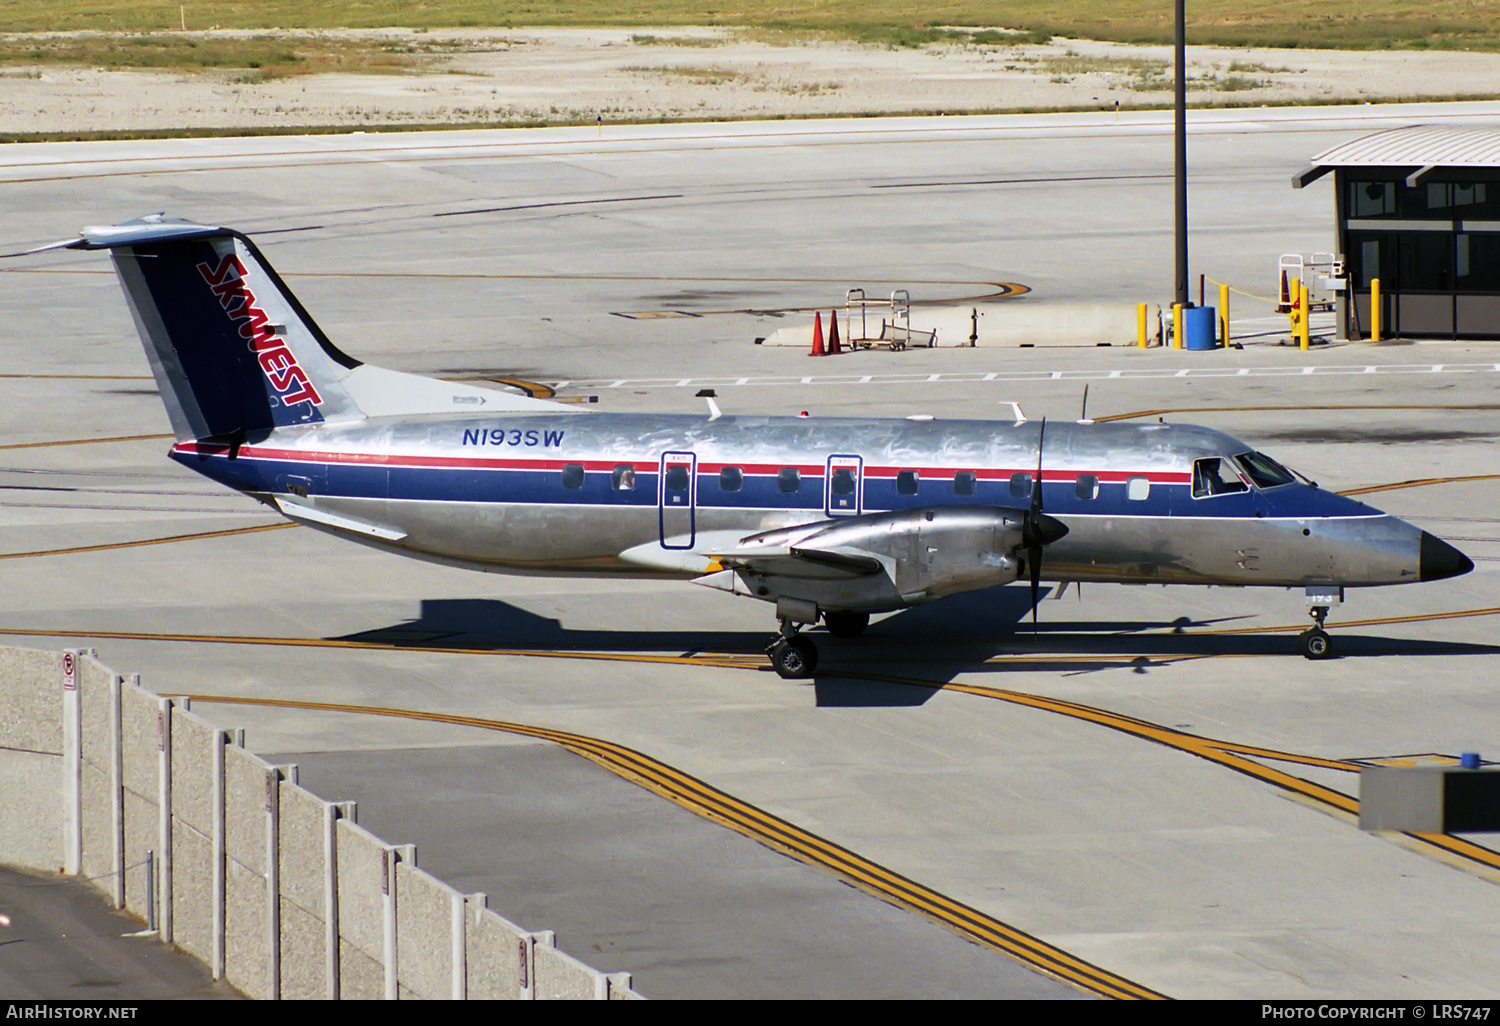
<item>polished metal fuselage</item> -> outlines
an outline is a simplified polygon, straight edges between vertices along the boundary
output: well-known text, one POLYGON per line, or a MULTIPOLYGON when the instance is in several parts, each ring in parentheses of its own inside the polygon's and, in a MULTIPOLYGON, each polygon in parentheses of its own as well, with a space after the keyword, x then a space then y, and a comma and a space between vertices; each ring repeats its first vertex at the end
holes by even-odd
POLYGON ((398 539, 325 527, 336 534, 412 556, 495 572, 690 577, 698 571, 643 565, 620 555, 644 545, 680 552, 725 532, 753 533, 866 512, 953 506, 1026 507, 1041 455, 1044 509, 1067 526, 1068 534, 1046 548, 1045 580, 1236 585, 1380 585, 1418 580, 1421 531, 1391 515, 1305 483, 1194 498, 1191 481, 1194 459, 1245 453, 1252 448, 1218 431, 1187 425, 946 420, 507 413, 354 420, 280 429, 230 450, 201 442, 178 445, 173 458, 224 483, 268 500, 279 497, 399 535, 398 539))

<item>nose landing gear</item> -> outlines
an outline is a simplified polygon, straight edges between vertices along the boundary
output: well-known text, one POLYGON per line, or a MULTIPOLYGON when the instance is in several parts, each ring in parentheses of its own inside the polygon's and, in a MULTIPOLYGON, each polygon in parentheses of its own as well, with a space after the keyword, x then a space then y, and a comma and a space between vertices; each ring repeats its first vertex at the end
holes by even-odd
POLYGON ((1311 606, 1310 614, 1315 622, 1314 626, 1303 632, 1298 639, 1298 650, 1306 659, 1317 660, 1331 658, 1334 654, 1334 648, 1331 636, 1322 628, 1329 610, 1327 605, 1311 606))

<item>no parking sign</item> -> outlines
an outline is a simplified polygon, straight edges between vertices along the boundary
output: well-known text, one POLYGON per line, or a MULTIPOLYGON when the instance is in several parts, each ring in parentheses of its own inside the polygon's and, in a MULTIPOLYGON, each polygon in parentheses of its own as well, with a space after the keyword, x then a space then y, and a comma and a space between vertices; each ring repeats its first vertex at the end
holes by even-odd
POLYGON ((63 653, 63 671, 64 677, 63 686, 66 691, 75 691, 77 686, 76 665, 76 653, 68 651, 63 653))

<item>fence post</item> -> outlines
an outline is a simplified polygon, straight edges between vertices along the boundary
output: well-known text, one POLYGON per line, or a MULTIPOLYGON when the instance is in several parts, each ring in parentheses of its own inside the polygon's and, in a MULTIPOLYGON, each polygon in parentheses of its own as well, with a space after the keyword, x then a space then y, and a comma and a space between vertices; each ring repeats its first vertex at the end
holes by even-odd
POLYGON ((210 811, 212 878, 212 960, 211 971, 214 979, 222 979, 226 971, 226 937, 227 903, 225 750, 228 744, 228 734, 221 730, 214 730, 211 737, 210 767, 211 771, 211 807, 210 811))
POLYGON ((111 674, 109 692, 110 789, 111 793, 111 832, 113 875, 113 898, 116 909, 124 909, 126 902, 126 852, 124 830, 124 804, 122 718, 122 690, 124 678, 111 674))
POLYGON ((267 767, 265 775, 265 812, 266 864, 265 868, 267 912, 267 945, 268 997, 274 1000, 280 998, 281 991, 280 974, 280 899, 279 872, 279 783, 282 777, 281 767, 267 767))
POLYGON ((171 722, 172 700, 158 697, 158 752, 159 874, 160 938, 165 944, 173 941, 172 869, 172 835, 171 722))
POLYGON ((79 676, 79 653, 75 650, 65 650, 62 655, 63 762, 64 766, 63 813, 64 850, 63 855, 64 873, 75 876, 80 874, 82 861, 81 736, 81 713, 78 684, 79 676))

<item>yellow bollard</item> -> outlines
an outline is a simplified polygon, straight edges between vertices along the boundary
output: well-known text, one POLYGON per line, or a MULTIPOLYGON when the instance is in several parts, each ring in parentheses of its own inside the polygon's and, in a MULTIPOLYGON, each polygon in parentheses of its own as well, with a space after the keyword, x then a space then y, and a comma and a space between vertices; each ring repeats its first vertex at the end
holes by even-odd
POLYGON ((1289 319, 1289 335, 1294 342, 1300 338, 1300 321, 1302 314, 1302 308, 1300 302, 1300 279, 1292 276, 1288 281, 1287 295, 1289 308, 1287 312, 1289 319))
POLYGON ((1230 343, 1229 290, 1228 285, 1221 282, 1219 292, 1219 312, 1221 343, 1226 349, 1230 343))
POLYGON ((1173 348, 1179 349, 1183 349, 1183 305, 1174 303, 1173 306, 1173 348))
POLYGON ((1300 348, 1305 351, 1310 350, 1310 305, 1309 290, 1307 286, 1301 285, 1299 291, 1299 302, 1301 310, 1301 315, 1299 319, 1300 348))
POLYGON ((1139 303, 1137 312, 1138 348, 1147 348, 1148 343, 1147 330, 1148 303, 1139 303))
POLYGON ((1371 296, 1370 300, 1371 322, 1371 341, 1378 343, 1381 339, 1381 304, 1380 281, 1377 277, 1371 280, 1371 296))

